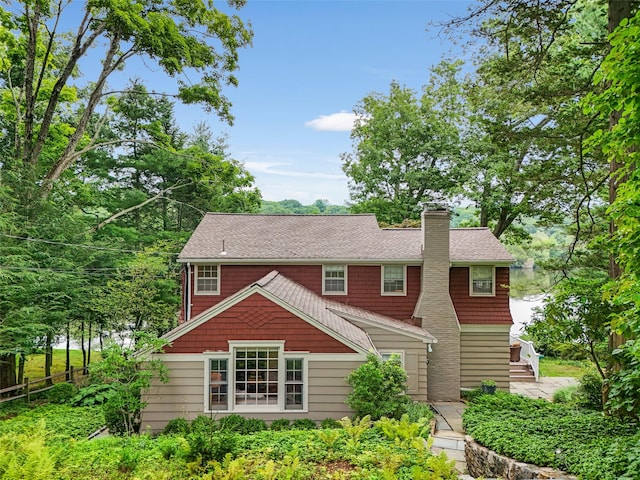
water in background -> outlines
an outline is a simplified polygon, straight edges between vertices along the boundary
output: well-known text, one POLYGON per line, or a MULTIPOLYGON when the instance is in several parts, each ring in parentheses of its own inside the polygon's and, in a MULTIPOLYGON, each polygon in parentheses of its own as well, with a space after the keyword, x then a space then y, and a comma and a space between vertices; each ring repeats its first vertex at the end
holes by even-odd
POLYGON ((514 324, 511 329, 511 334, 516 336, 522 333, 525 326, 532 320, 534 309, 538 308, 543 306, 543 302, 546 295, 545 290, 552 284, 552 278, 549 274, 540 272, 534 269, 516 268, 510 269, 510 280, 511 292, 510 301, 510 308, 514 324))

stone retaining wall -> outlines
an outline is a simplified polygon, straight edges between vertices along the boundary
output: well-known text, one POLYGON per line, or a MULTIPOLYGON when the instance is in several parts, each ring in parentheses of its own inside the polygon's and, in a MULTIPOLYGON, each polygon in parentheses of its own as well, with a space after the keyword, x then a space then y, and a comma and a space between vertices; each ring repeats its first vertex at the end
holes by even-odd
POLYGON ((466 435, 465 442, 465 457, 467 465, 467 470, 470 475, 474 477, 498 477, 507 480, 544 479, 564 479, 577 480, 577 477, 569 475, 563 472, 544 467, 518 462, 508 457, 502 456, 475 442, 472 437, 466 435))

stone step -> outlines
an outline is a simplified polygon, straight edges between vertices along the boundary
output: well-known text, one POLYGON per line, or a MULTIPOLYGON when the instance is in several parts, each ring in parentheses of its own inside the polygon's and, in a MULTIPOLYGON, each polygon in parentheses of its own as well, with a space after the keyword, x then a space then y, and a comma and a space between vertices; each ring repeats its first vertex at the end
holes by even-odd
POLYGON ((532 372, 530 375, 510 375, 510 378, 509 376, 511 382, 520 382, 535 383, 535 377, 532 372))

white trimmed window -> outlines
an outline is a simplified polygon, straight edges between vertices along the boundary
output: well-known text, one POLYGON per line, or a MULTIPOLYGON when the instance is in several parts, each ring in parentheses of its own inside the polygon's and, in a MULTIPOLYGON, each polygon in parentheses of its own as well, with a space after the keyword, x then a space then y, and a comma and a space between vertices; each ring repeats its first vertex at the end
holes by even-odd
POLYGON ((382 265, 382 295, 406 295, 406 267, 403 265, 382 265))
POLYGON ((209 360, 209 392, 208 411, 230 411, 247 412, 297 410, 306 410, 305 363, 303 358, 283 354, 281 346, 261 345, 240 345, 231 347, 228 355, 217 354, 209 360), (229 378, 234 380, 229 382, 229 378))
POLYGON ((404 352, 402 351, 380 351, 381 358, 383 362, 389 361, 390 360, 394 357, 399 358, 401 366, 404 368, 404 352))
POLYGON ((495 268, 492 266, 470 266, 470 296, 495 296, 495 268))
POLYGON ((210 377, 210 387, 209 410, 227 410, 228 406, 228 359, 210 359, 209 361, 210 377))
POLYGON ((219 294, 219 265, 197 265, 195 268, 195 294, 211 295, 215 295, 219 294))
POLYGON ((347 269, 346 265, 323 265, 323 294, 347 294, 347 269))

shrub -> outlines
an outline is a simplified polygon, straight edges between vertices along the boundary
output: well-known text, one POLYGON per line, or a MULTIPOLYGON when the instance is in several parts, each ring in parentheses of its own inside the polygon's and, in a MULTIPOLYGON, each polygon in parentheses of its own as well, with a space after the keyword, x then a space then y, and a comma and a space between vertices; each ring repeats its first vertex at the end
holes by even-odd
POLYGON ((349 394, 346 401, 347 405, 353 409, 359 418, 369 414, 374 421, 384 416, 398 419, 406 412, 407 405, 412 400, 406 395, 407 387, 406 383, 407 375, 396 356, 387 361, 382 361, 377 355, 369 354, 366 362, 347 376, 346 380, 349 385, 353 387, 353 391, 349 394))
POLYGON ((576 393, 577 402, 579 406, 595 410, 602 411, 603 407, 602 398, 602 394, 603 382, 601 377, 597 374, 592 372, 586 374, 581 378, 579 386, 576 393))
POLYGON ((271 424, 270 429, 274 431, 280 431, 287 430, 291 429, 290 421, 289 419, 281 418, 283 419, 278 419, 273 421, 271 424))
POLYGON ((216 421, 210 417, 203 415, 199 415, 192 421, 190 427, 190 431, 202 431, 200 430, 208 431, 212 431, 218 428, 216 421))
POLYGON ((222 430, 243 434, 249 434, 269 429, 265 421, 261 419, 249 418, 245 418, 237 414, 233 414, 228 416, 221 418, 219 422, 219 429, 222 430))
POLYGON ((429 421, 434 417, 433 412, 431 408, 428 404, 421 402, 415 402, 415 401, 408 404, 407 407, 406 412, 410 421, 413 422, 418 422, 422 419, 429 421))
POLYGON ((301 430, 309 430, 316 429, 317 425, 313 420, 309 419, 297 419, 292 422, 292 429, 301 430))
POLYGON ((119 435, 127 434, 139 431, 140 421, 140 411, 134 412, 130 412, 123 408, 120 401, 115 398, 110 398, 103 406, 103 411, 105 424, 108 428, 110 434, 119 435))
POLYGON ((18 435, 12 434, 0 435, 0 478, 8 480, 18 480, 25 479, 36 480, 52 478, 56 462, 56 454, 45 442, 46 435, 45 422, 41 420, 36 427, 18 435))
POLYGON ((320 428, 325 429, 331 429, 342 428, 342 426, 338 420, 331 418, 327 418, 323 420, 322 419, 320 426, 320 428))
POLYGON ((115 387, 113 384, 97 383, 79 389, 70 401, 71 404, 75 406, 85 406, 102 405, 115 393, 115 387))
POLYGON ((190 429, 189 422, 184 418, 179 417, 170 420, 167 424, 162 431, 162 435, 168 435, 175 434, 185 436, 189 433, 190 429))
POLYGON ((186 439, 189 445, 189 451, 187 459, 191 461, 199 461, 204 465, 212 460, 220 462, 224 459, 227 454, 234 456, 237 452, 239 441, 239 435, 234 432, 221 430, 217 431, 206 431, 201 429, 192 432, 187 435, 186 439))
POLYGON ((555 391, 552 398, 553 403, 570 404, 576 404, 576 394, 578 389, 578 385, 571 385, 566 387, 561 388, 555 391))
POLYGON ((55 384, 48 392, 47 395, 48 400, 52 403, 57 404, 61 404, 68 403, 75 396, 78 391, 77 387, 70 383, 63 382, 55 384))

